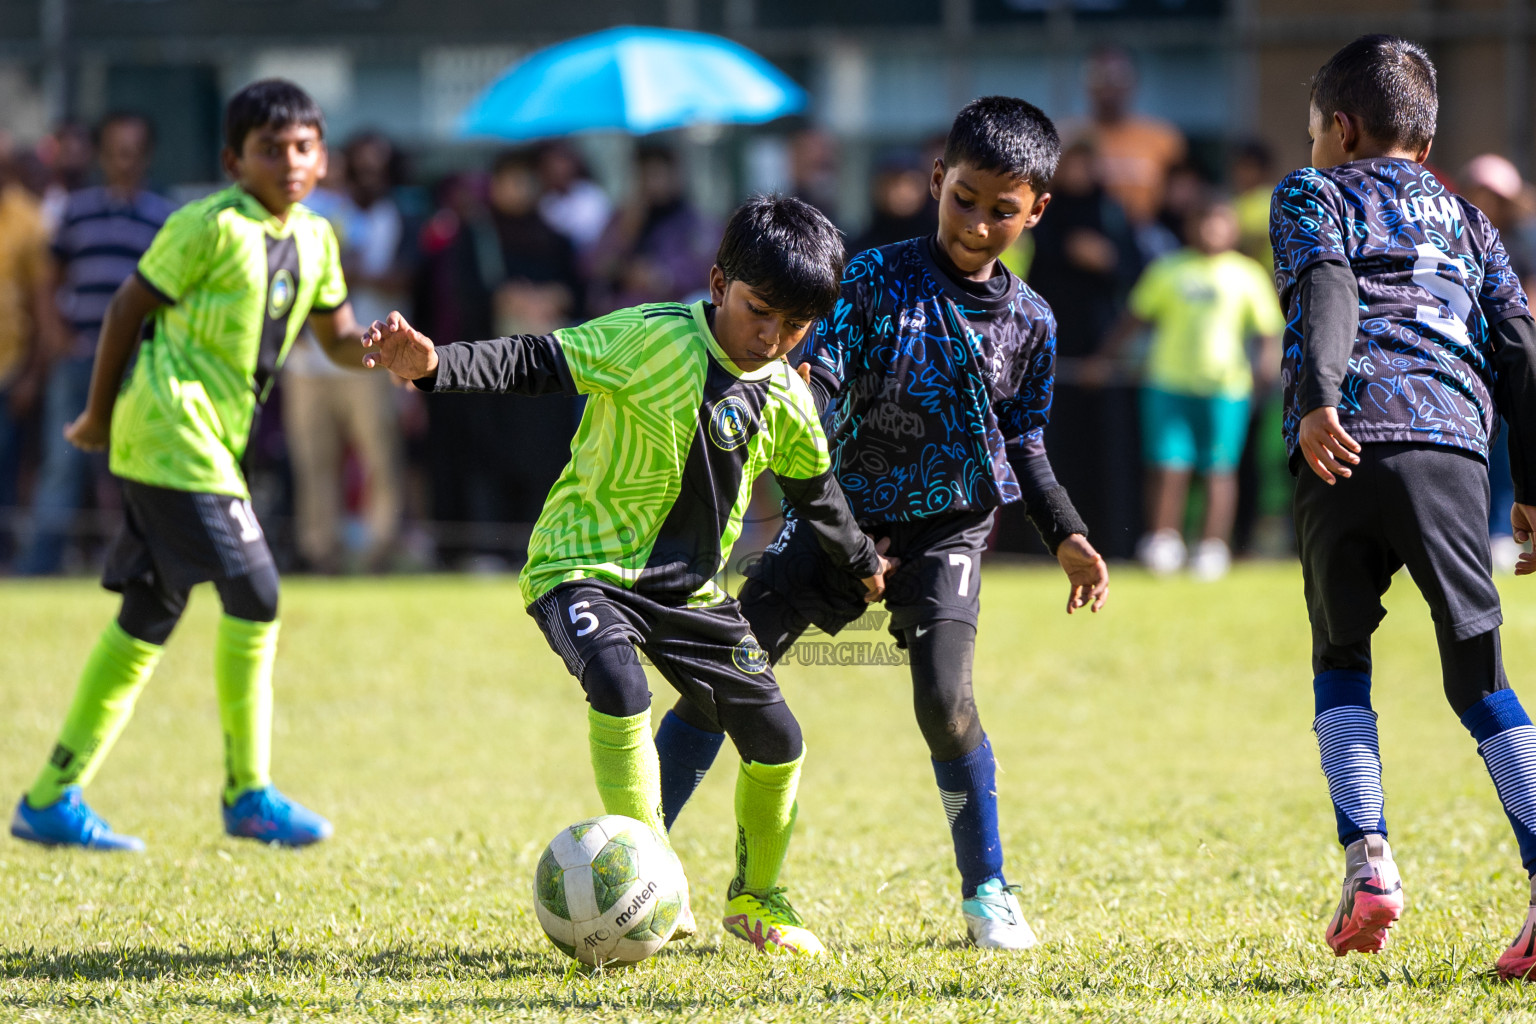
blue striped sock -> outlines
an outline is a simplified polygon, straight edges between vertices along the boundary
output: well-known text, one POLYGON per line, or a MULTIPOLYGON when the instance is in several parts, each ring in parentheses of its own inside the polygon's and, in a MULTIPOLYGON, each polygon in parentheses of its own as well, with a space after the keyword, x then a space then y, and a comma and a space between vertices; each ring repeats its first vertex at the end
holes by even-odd
POLYGON ((1347 847, 1369 833, 1387 835, 1376 719, 1370 705, 1370 677, 1366 673, 1348 670, 1332 670, 1318 674, 1314 680, 1316 715, 1313 728, 1318 740, 1322 769, 1327 779, 1334 808, 1340 844, 1347 847))
POLYGON ((680 811, 702 781, 718 753, 725 738, 724 732, 708 732, 694 727, 670 710, 664 716, 654 738, 660 764, 663 819, 665 828, 670 831, 680 811))
POLYGON ((943 762, 933 761, 935 776, 951 831, 957 867, 961 876, 963 897, 968 899, 974 896, 980 884, 991 879, 1003 878, 1003 856, 998 826, 995 759, 989 740, 984 736, 981 744, 974 750, 958 759, 943 762))
POLYGON ((1462 723, 1479 743, 1478 752, 1482 756, 1516 836, 1523 865, 1530 874, 1536 874, 1536 729, 1513 690, 1505 689, 1494 692, 1471 707, 1461 717, 1462 723))

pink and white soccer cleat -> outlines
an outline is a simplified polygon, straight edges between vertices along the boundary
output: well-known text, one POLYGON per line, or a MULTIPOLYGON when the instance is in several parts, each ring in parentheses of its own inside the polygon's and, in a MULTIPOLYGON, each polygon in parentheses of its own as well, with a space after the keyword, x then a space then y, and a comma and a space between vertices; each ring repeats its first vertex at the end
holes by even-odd
POLYGON ((1346 870, 1341 901, 1327 931, 1326 942, 1340 958, 1350 952, 1376 953, 1383 949, 1388 939, 1388 931, 1401 915, 1404 905, 1401 880, 1386 840, 1381 835, 1371 834, 1346 847, 1346 870))
POLYGON ((1498 958, 1496 965, 1499 976, 1506 980, 1536 981, 1536 878, 1533 878, 1531 903, 1522 926, 1512 943, 1498 958))

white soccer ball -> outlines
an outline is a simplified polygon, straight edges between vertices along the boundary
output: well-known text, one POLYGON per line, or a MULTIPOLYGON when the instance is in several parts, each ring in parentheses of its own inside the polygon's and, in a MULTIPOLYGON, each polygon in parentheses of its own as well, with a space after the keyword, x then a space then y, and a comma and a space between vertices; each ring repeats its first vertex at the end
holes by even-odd
POLYGON ((590 966, 638 963, 656 952, 670 939, 687 896, 687 883, 681 864, 664 837, 641 821, 618 815, 607 815, 580 821, 562 830, 548 845, 537 866, 534 883, 536 914, 551 943, 568 955, 590 966))

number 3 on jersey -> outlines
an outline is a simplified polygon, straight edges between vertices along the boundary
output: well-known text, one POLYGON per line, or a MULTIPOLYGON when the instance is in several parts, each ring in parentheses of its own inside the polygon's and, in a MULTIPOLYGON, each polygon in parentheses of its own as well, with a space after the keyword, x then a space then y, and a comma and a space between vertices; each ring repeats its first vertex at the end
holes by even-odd
POLYGON ((1419 257, 1413 266, 1413 282, 1434 297, 1444 303, 1443 307, 1418 305, 1416 315, 1420 322, 1450 340, 1462 345, 1470 345, 1467 323, 1472 307, 1472 295, 1468 288, 1459 262, 1428 242, 1416 246, 1419 257), (1450 273, 1450 278, 1441 275, 1442 266, 1450 273))

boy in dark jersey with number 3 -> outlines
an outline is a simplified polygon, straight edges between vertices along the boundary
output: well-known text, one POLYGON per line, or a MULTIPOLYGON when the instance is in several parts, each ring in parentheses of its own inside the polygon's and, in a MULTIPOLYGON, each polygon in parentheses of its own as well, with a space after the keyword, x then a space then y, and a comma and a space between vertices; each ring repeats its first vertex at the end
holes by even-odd
POLYGON ((87 451, 110 446, 110 469, 122 482, 126 524, 110 555, 102 583, 123 595, 121 610, 91 651, 51 759, 16 809, 11 834, 36 843, 140 851, 141 840, 114 833, 80 796, 126 723, 197 583, 213 581, 224 606, 216 641, 214 670, 227 768, 221 808, 229 835, 296 847, 330 836, 330 822, 281 794, 269 780, 273 667, 277 637, 278 574, 251 505, 241 462, 254 419, 290 346, 306 322, 335 362, 360 367, 362 334, 352 318, 334 235, 326 221, 299 205, 325 170, 324 117, 312 98, 290 82, 266 79, 233 96, 226 111, 224 167, 236 184, 172 213, 131 277, 116 291, 105 319, 86 408, 66 430, 68 440, 87 451), (126 386, 118 388, 146 318, 151 327, 126 386))
MULTIPOLYGON (((1309 125, 1314 166, 1288 174, 1274 192, 1270 221, 1277 280, 1287 311, 1284 430, 1297 480, 1295 517, 1313 645, 1315 729, 1346 862, 1342 899, 1325 935, 1335 954, 1380 951, 1404 905, 1402 882, 1388 845, 1375 714, 1371 709, 1371 636, 1385 613, 1379 602, 1396 570, 1406 566, 1431 609, 1440 653, 1445 696, 1477 744, 1512 826, 1526 870, 1536 875, 1536 729, 1505 678, 1499 644, 1500 602, 1491 575, 1487 457, 1500 414, 1509 422, 1516 501, 1511 513, 1516 536, 1527 540, 1536 521, 1536 326, 1497 232, 1480 211, 1448 190, 1424 165, 1436 129, 1436 71, 1420 46, 1378 34, 1358 39, 1335 54, 1313 79, 1309 125)), ((1532 906, 1515 941, 1497 961, 1504 977, 1524 977, 1536 964, 1536 886, 1532 906)), ((1516 573, 1536 572, 1536 557, 1524 555, 1516 573)))

